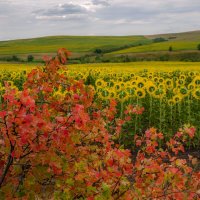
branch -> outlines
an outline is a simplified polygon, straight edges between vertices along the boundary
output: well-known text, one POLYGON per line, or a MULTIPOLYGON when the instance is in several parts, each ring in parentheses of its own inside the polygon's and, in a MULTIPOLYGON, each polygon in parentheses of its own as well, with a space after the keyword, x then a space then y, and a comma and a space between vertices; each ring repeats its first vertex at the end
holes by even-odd
POLYGON ((13 146, 9 136, 8 131, 8 129, 6 121, 6 117, 4 117, 4 121, 6 122, 4 122, 6 129, 6 134, 10 144, 10 151, 7 161, 6 165, 1 177, 0 178, 0 189, 2 185, 7 174, 9 169, 13 162, 13 158, 12 155, 11 155, 14 149, 15 143, 13 146))
POLYGON ((32 165, 28 164, 28 162, 24 164, 21 164, 21 167, 22 171, 19 176, 19 182, 14 193, 13 194, 13 198, 14 196, 14 195, 19 189, 21 185, 23 185, 24 180, 26 176, 26 175, 28 172, 31 166, 32 165))
POLYGON ((6 166, 1 177, 0 178, 0 189, 2 185, 7 174, 9 169, 13 162, 13 158, 11 154, 14 149, 14 147, 12 144, 10 151, 10 153, 8 157, 6 166))

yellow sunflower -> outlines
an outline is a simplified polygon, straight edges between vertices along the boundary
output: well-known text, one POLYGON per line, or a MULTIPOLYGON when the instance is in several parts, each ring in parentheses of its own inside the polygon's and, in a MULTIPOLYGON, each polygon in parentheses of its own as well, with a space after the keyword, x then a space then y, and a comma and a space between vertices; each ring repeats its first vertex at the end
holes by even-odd
POLYGON ((138 88, 135 92, 135 93, 137 97, 137 98, 141 99, 145 97, 146 93, 144 89, 142 88, 138 88))
POLYGON ((197 88, 192 91, 192 95, 195 99, 200 100, 200 88, 197 88))

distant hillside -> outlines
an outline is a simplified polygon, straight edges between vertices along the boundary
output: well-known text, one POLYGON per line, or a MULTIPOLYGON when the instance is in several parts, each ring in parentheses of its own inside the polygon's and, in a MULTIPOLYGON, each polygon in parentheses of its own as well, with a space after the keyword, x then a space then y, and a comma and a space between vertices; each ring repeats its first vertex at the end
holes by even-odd
POLYGON ((174 42, 174 40, 179 41, 179 40, 183 41, 185 40, 189 41, 187 40, 192 41, 199 41, 200 43, 200 30, 198 31, 185 32, 179 33, 172 33, 166 34, 150 35, 146 35, 145 37, 149 39, 153 39, 161 37, 169 40, 173 40, 174 42))
POLYGON ((131 47, 126 49, 111 52, 110 54, 121 54, 134 53, 153 52, 168 51, 170 46, 171 46, 173 51, 178 51, 193 50, 197 50, 197 45, 200 44, 200 31, 192 31, 194 32, 177 33, 167 34, 153 35, 145 36, 145 38, 156 41, 154 40, 160 38, 165 39, 161 42, 156 42, 149 44, 135 47, 131 47))
POLYGON ((141 36, 104 36, 52 36, 50 37, 43 37, 39 38, 27 39, 7 41, 0 41, 0 55, 20 54, 43 53, 52 53, 56 52, 58 48, 64 47, 73 52, 80 53, 85 52, 83 53, 94 52, 98 48, 106 51, 119 49, 125 47, 129 45, 135 45, 140 44, 147 43, 151 40, 141 36))
POLYGON ((54 55, 58 48, 64 47, 72 52, 71 63, 107 62, 125 62, 147 60, 160 60, 195 61, 200 61, 200 51, 196 49, 199 43, 200 45, 200 31, 194 31, 190 32, 165 34, 138 36, 51 36, 38 38, 4 41, 0 41, 0 61, 4 61, 19 62, 28 60, 28 55, 34 56, 34 61, 41 61, 43 55, 54 55))

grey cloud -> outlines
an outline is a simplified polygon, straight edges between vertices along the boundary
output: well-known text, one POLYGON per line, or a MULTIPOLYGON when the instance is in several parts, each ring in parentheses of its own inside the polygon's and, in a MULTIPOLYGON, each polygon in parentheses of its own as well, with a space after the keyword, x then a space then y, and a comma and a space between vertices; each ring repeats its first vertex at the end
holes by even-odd
POLYGON ((116 20, 125 19, 129 20, 134 19, 134 20, 139 19, 147 19, 151 16, 152 18, 153 16, 159 14, 153 10, 143 8, 142 10, 135 7, 129 6, 124 6, 114 5, 114 6, 103 9, 96 13, 96 15, 98 18, 106 20, 106 19, 110 20, 108 19, 116 20))
POLYGON ((42 9, 32 12, 40 16, 62 16, 67 15, 80 14, 78 15, 82 14, 86 14, 87 12, 87 11, 84 7, 77 5, 69 3, 65 4, 59 6, 59 5, 54 8, 44 9, 42 9))
POLYGON ((0 27, 2 27, 0 33, 0 40, 20 38, 26 38, 50 35, 120 35, 149 34, 169 32, 174 32, 194 30, 200 30, 200 25, 199 21, 200 15, 200 0, 150 0, 99 0, 19 0, 0 0, 0 27))
POLYGON ((109 6, 111 4, 106 0, 92 0, 92 2, 95 6, 96 5, 109 6))
POLYGON ((5 1, 1 2, 0 0, 0 13, 1 15, 5 14, 3 15, 8 15, 12 13, 13 9, 12 11, 12 5, 5 1))
POLYGON ((200 8, 200 0, 199 3, 195 5, 189 4, 191 5, 185 4, 187 5, 178 5, 178 7, 175 1, 172 5, 172 3, 167 2, 159 4, 153 5, 147 3, 146 6, 144 3, 138 4, 140 5, 131 3, 129 5, 125 4, 119 4, 104 8, 97 13, 97 17, 103 19, 117 19, 115 20, 127 18, 126 19, 128 20, 133 19, 145 19, 150 20, 148 19, 153 18, 162 14, 166 16, 167 17, 171 15, 169 14, 174 14, 178 15, 181 13, 188 13, 199 12, 200 8))

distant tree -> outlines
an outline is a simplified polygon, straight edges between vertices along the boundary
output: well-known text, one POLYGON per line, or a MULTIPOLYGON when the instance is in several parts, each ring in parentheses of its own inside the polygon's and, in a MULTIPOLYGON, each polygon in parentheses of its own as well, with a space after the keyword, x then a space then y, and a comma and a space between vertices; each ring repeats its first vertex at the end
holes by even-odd
POLYGON ((168 61, 169 59, 169 55, 167 54, 163 55, 162 54, 159 58, 160 61, 168 61))
POLYGON ((171 40, 172 39, 176 39, 178 37, 174 36, 170 36, 172 37, 167 38, 171 40))
POLYGON ((20 59, 15 55, 13 55, 11 59, 13 61, 19 61, 20 59))
POLYGON ((168 41, 164 38, 160 37, 161 38, 155 38, 154 37, 153 42, 157 43, 158 42, 163 42, 168 41))
POLYGON ((94 53, 99 54, 101 54, 102 53, 102 49, 95 49, 94 53))
POLYGON ((200 50, 200 44, 198 44, 197 49, 200 50))
POLYGON ((32 62, 34 59, 33 55, 28 55, 27 57, 27 61, 30 62, 32 62))
POLYGON ((173 52, 173 49, 171 45, 169 48, 170 53, 172 50, 173 52))

